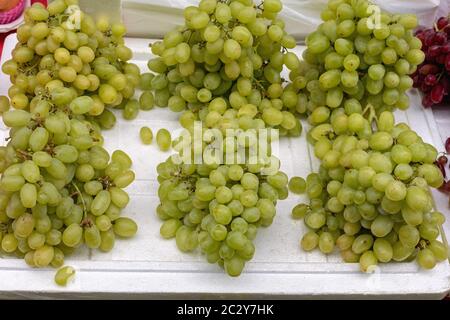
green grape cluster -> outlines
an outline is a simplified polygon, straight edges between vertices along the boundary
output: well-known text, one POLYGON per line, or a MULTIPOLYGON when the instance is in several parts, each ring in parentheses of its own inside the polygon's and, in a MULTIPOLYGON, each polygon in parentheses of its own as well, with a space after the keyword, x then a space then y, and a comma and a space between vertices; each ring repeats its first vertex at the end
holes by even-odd
POLYGON ((122 151, 118 150, 110 155, 102 146, 101 125, 108 127, 114 124, 112 113, 103 108, 127 98, 135 88, 129 83, 139 78, 134 66, 125 62, 131 58, 122 44, 123 26, 113 26, 110 31, 107 23, 99 23, 97 28, 93 20, 86 15, 82 15, 81 30, 73 31, 65 24, 65 9, 76 1, 55 0, 46 8, 36 4, 26 10, 25 17, 26 23, 17 30, 19 42, 12 54, 14 58, 3 65, 3 71, 11 76, 12 86, 8 91, 13 109, 9 110, 9 102, 2 97, 2 115, 4 124, 10 128, 6 146, 0 146, 0 252, 22 257, 32 267, 63 266, 65 256, 84 244, 89 248, 108 252, 114 247, 116 237, 127 238, 134 236, 138 227, 133 220, 121 216, 121 210, 127 206, 130 197, 124 190, 134 179, 131 159, 122 151), (118 79, 123 77, 126 88, 117 88, 118 79))
POLYGON ((3 64, 2 69, 5 74, 9 75, 13 84, 8 92, 13 108, 33 110, 42 97, 58 96, 60 105, 64 105, 77 96, 86 95, 92 99, 93 106, 86 115, 89 120, 97 122, 106 130, 115 125, 115 116, 107 107, 123 109, 123 118, 130 119, 135 118, 139 110, 139 103, 134 98, 135 88, 141 85, 140 70, 135 64, 128 62, 132 57, 132 51, 124 45, 123 36, 127 29, 121 24, 110 25, 105 19, 95 22, 93 18, 80 11, 80 25, 70 25, 70 16, 67 12, 68 6, 77 4, 77 0, 55 0, 49 4, 48 8, 35 4, 25 12, 25 23, 17 29, 18 43, 12 53, 12 59, 3 64))
MULTIPOLYGON (((162 41, 157 41, 151 45, 152 54, 158 56, 148 62, 149 69, 157 75, 145 74, 151 82, 149 86, 155 95, 145 92, 146 98, 161 107, 166 107, 175 112, 180 112, 180 125, 192 134, 195 121, 201 121, 204 129, 219 129, 225 141, 233 138, 227 134, 229 129, 247 132, 251 129, 264 129, 268 127, 278 129, 281 136, 300 136, 302 129, 300 121, 295 116, 298 100, 297 89, 280 75, 285 65, 290 70, 297 70, 300 66, 299 58, 287 50, 296 47, 296 40, 284 31, 284 22, 277 17, 282 8, 281 0, 265 0, 256 6, 252 0, 227 1, 201 0, 198 7, 190 6, 184 10, 185 24, 167 33, 162 41)), ((219 263, 231 277, 240 275, 246 262, 252 258, 255 250, 253 243, 258 226, 270 226, 276 213, 275 207, 277 200, 286 198, 288 194, 288 177, 277 169, 265 175, 261 171, 273 157, 268 156, 265 160, 260 159, 253 164, 246 159, 238 164, 174 164, 172 157, 158 166, 160 205, 156 213, 164 222, 161 228, 161 235, 165 238, 176 238, 177 247, 182 251, 192 251, 199 247, 210 263, 219 263)), ((160 147, 164 137, 158 132, 157 141, 160 147)), ((202 152, 212 147, 207 143, 203 143, 202 152)), ((167 148, 160 148, 166 151, 170 146, 167 138, 167 148)), ((182 153, 175 145, 175 151, 182 153)))
MULTIPOLYGON (((267 156, 265 160, 252 163, 248 161, 243 164, 222 164, 215 162, 199 164, 177 163, 172 156, 157 166, 159 186, 158 194, 161 202, 157 209, 157 216, 164 221, 160 229, 161 236, 166 239, 175 238, 177 246, 182 252, 190 252, 195 250, 199 247, 209 263, 218 263, 231 276, 239 276, 243 270, 246 262, 252 259, 255 252, 253 241, 256 236, 258 227, 267 227, 271 225, 275 216, 277 200, 288 198, 288 176, 279 170, 279 160, 272 156, 267 156)), ((173 147, 181 154, 177 146, 183 143, 178 143, 173 147)), ((207 143, 204 148, 209 148, 207 143)))
MULTIPOLYGON (((395 124, 393 114, 388 111, 381 112, 377 120, 377 130, 372 130, 370 122, 359 113, 352 113, 349 117, 342 111, 339 115, 335 114, 331 117, 331 124, 318 125, 309 132, 314 145, 314 153, 322 161, 319 172, 308 175, 306 191, 310 199, 310 204, 299 204, 294 208, 292 213, 295 218, 303 218, 306 225, 310 230, 302 237, 301 246, 306 252, 318 248, 325 254, 332 253, 337 246, 345 262, 359 262, 362 271, 368 271, 379 262, 416 260, 422 268, 431 269, 440 261, 447 259, 449 249, 437 239, 440 234, 440 228, 446 219, 443 214, 434 210, 432 196, 428 187, 438 188, 443 182, 442 173, 434 163, 438 153, 432 145, 426 143, 410 128, 404 123, 395 124)), ((374 107, 369 106, 371 113, 375 113, 374 107)))
POLYGON ((413 82, 410 76, 424 60, 425 56, 421 50, 421 41, 413 35, 413 30, 417 25, 417 17, 411 14, 393 15, 381 11, 379 7, 372 5, 368 0, 330 0, 321 16, 324 22, 306 38, 307 49, 303 53, 304 60, 299 68, 291 73, 290 77, 300 90, 299 99, 299 112, 311 112, 318 108, 327 108, 330 113, 340 108, 345 108, 346 112, 362 112, 361 106, 371 104, 379 114, 384 110, 405 109, 409 107, 409 99, 405 92, 412 87, 413 82))
POLYGON ((183 112, 181 116, 182 123, 186 127, 195 120, 204 121, 209 128, 223 126, 230 128, 258 128, 267 126, 279 129, 281 135, 299 136, 301 129, 300 123, 294 114, 298 99, 293 84, 283 85, 287 81, 280 76, 283 66, 295 71, 299 66, 299 58, 293 53, 288 51, 296 46, 296 40, 284 31, 284 21, 276 17, 282 8, 281 0, 266 0, 256 7, 252 0, 234 0, 230 1, 202 0, 197 7, 189 6, 184 10, 185 24, 167 33, 162 41, 157 41, 151 45, 152 53, 157 56, 148 62, 149 69, 158 75, 151 77, 151 87, 154 91, 154 103, 162 108, 168 106, 173 112, 183 112), (233 114, 225 113, 229 110, 233 110, 233 114))

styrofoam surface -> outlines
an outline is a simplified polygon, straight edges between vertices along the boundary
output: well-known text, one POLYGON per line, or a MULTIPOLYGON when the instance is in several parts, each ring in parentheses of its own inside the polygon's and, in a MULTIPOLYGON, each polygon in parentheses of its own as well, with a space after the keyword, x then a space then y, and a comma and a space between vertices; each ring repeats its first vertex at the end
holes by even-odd
MULTIPOLYGON (((288 199, 279 202, 277 216, 272 227, 259 231, 256 242, 256 255, 239 278, 230 278, 216 265, 209 265, 200 254, 184 254, 177 249, 174 241, 162 239, 159 233, 160 222, 154 213, 158 203, 156 165, 167 158, 168 154, 159 151, 155 145, 143 146, 139 139, 139 129, 146 124, 156 133, 158 129, 164 127, 174 131, 178 128, 177 115, 166 109, 156 108, 152 111, 141 112, 136 120, 129 122, 119 116, 116 128, 104 132, 106 148, 111 151, 120 148, 129 153, 133 159, 137 180, 128 189, 132 198, 123 214, 136 219, 140 229, 134 239, 117 242, 113 251, 107 254, 83 249, 65 263, 78 269, 75 282, 66 288, 60 288, 53 283, 54 269, 32 270, 21 260, 5 257, 0 260, 0 293, 7 297, 21 296, 28 297, 60 297, 75 296, 83 298, 94 297, 131 296, 158 297, 257 297, 270 295, 293 297, 393 296, 397 297, 440 298, 450 291, 450 268, 447 262, 439 264, 433 271, 423 271, 414 263, 394 263, 382 266, 375 274, 361 274, 357 264, 343 264, 338 254, 325 256, 318 252, 306 253, 299 248, 299 240, 305 229, 303 222, 290 219, 291 208, 298 203, 307 200, 305 196, 290 195, 288 199)), ((281 140, 282 168, 289 176, 305 176, 313 170, 317 170, 318 164, 303 133, 301 138, 281 140)), ((398 113, 397 120, 408 122, 427 141, 442 149, 433 115, 420 107, 417 94, 413 92, 411 96, 413 104, 409 111, 398 113)), ((147 72, 146 64, 151 55, 148 47, 149 39, 127 39, 127 44, 135 53, 134 62, 147 72)), ((8 59, 16 41, 13 34, 7 38, 3 59, 8 59)), ((449 214, 446 198, 436 192, 437 205, 444 213, 449 214)), ((0 94, 6 94, 10 81, 0 73, 0 94)), ((0 134, 6 137, 7 132, 2 123, 0 134)), ((449 235, 450 221, 444 225, 449 235)), ((302 48, 298 47, 296 51, 300 53, 302 48)))

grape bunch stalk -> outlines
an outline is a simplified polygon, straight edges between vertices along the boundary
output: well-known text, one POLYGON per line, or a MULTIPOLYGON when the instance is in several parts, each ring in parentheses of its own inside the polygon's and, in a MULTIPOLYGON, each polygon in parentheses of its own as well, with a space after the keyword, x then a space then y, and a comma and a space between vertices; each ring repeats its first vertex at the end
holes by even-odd
POLYGON ((448 17, 440 17, 432 28, 418 28, 415 33, 417 38, 421 39, 423 51, 426 53, 426 59, 419 67, 417 71, 413 74, 414 86, 424 93, 422 103, 424 107, 428 108, 441 103, 445 102, 450 90, 450 26, 448 17))
MULTIPOLYGON (((138 225, 131 219, 121 216, 121 211, 128 205, 129 197, 124 188, 131 184, 135 176, 131 168, 132 162, 128 155, 119 149, 110 155, 102 146, 103 140, 101 129, 113 127, 116 118, 109 109, 128 103, 140 81, 139 68, 128 62, 132 52, 123 45, 124 26, 119 24, 111 26, 107 21, 101 20, 96 23, 91 17, 81 12, 81 25, 75 30, 67 24, 68 14, 66 10, 69 5, 75 5, 78 1, 68 0, 55 0, 46 8, 37 3, 25 11, 25 23, 17 31, 18 43, 12 52, 12 59, 4 63, 1 70, 10 77, 12 84, 8 91, 9 99, 1 96, 0 103, 3 122, 10 129, 6 145, 0 147, 0 232, 1 252, 23 258, 27 264, 33 267, 61 267, 64 263, 64 257, 83 245, 106 252, 113 248, 117 237, 129 238, 135 235, 138 225)), ((66 268, 57 275, 57 283, 65 284, 68 275, 74 274, 72 269, 66 268)))

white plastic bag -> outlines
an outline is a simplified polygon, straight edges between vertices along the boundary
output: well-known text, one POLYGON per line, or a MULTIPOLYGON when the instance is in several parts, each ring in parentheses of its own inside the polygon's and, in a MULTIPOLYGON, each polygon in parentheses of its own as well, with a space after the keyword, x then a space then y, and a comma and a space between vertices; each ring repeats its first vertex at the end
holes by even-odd
MULTIPOLYGON (((123 17, 131 36, 150 38, 161 38, 164 34, 175 26, 183 23, 183 10, 186 6, 198 4, 198 0, 122 0, 123 13, 123 17)), ((284 8, 281 15, 286 22, 287 31, 301 41, 310 33, 316 29, 317 25, 321 23, 320 17, 320 13, 327 4, 328 0, 282 0, 284 8)), ((382 9, 392 12, 405 13, 416 13, 420 19, 420 23, 424 25, 431 25, 436 18, 443 15, 447 15, 450 9, 449 0, 375 0, 374 2, 382 7, 382 9)))

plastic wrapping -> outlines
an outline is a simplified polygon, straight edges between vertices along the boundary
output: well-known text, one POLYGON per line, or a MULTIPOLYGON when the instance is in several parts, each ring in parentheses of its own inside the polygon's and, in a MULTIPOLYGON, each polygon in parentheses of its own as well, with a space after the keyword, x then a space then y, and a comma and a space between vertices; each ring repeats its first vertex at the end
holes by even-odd
MULTIPOLYGON (((150 38, 148 37, 160 38, 175 26, 183 23, 183 10, 186 6, 199 4, 197 0, 122 0, 123 16, 130 36, 150 38)), ((294 36, 301 42, 310 33, 316 29, 317 25, 321 23, 320 17, 320 13, 327 4, 328 0, 282 0, 284 6, 281 16, 286 22, 287 31, 294 36)), ((401 13, 416 13, 420 19, 420 23, 424 25, 431 25, 435 18, 439 16, 446 15, 450 10, 449 0, 377 0, 373 2, 381 6, 383 10, 401 13)))

